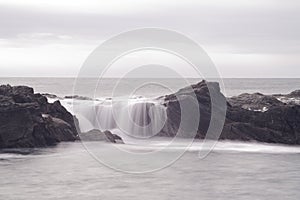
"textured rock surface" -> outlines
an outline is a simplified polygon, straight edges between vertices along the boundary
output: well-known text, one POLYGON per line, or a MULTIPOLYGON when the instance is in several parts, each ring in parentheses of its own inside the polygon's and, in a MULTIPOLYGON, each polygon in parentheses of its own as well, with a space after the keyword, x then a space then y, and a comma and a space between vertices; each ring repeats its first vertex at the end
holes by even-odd
POLYGON ((75 141, 78 137, 76 126, 78 123, 70 113, 57 101, 53 103, 48 103, 47 98, 40 94, 35 94, 32 88, 25 86, 17 86, 13 87, 9 85, 2 85, 0 88, 0 148, 38 147, 50 146, 62 141, 75 141))
POLYGON ((254 111, 265 111, 271 107, 278 106, 284 106, 284 103, 280 101, 275 97, 270 95, 264 95, 260 93, 256 93, 252 94, 245 93, 238 96, 229 98, 227 99, 229 103, 233 106, 241 107, 241 108, 254 111))
MULTIPOLYGON (((300 144, 300 106, 293 104, 286 104, 278 100, 273 96, 256 93, 257 94, 243 94, 237 97, 229 98, 227 104, 226 118, 223 130, 219 139, 243 140, 245 141, 252 140, 270 143, 296 144, 300 144), (263 110, 264 106, 266 109, 262 113, 254 110, 263 110)), ((212 83, 203 81, 197 84, 192 85, 192 89, 180 89, 177 93, 165 96, 164 100, 167 107, 168 120, 164 128, 159 135, 164 136, 176 136, 181 119, 181 115, 179 103, 181 103, 187 99, 189 95, 196 94, 199 105, 200 117, 199 127, 198 128, 196 138, 205 138, 209 124, 211 120, 211 104, 210 91, 221 100, 225 97, 221 94, 218 83, 212 83)), ((295 92, 288 95, 293 94, 294 97, 298 92, 295 92)), ((187 133, 184 137, 190 137, 187 133)))
POLYGON ((216 105, 217 114, 222 112, 225 108, 218 107, 223 101, 226 105, 226 99, 220 91, 219 85, 218 83, 202 81, 197 84, 182 89, 175 93, 176 94, 166 95, 164 98, 165 104, 167 108, 167 121, 165 126, 162 131, 159 135, 164 136, 175 136, 177 133, 181 136, 186 137, 190 137, 189 133, 195 132, 189 128, 189 123, 193 127, 198 127, 196 138, 203 138, 206 134, 209 125, 211 120, 211 112, 212 106, 210 92, 214 97, 214 105, 216 105), (196 123, 194 116, 200 113, 200 119, 196 123), (198 104, 199 112, 195 110, 194 104, 198 104), (198 102, 194 102, 190 96, 196 97, 198 102), (182 110, 187 113, 181 113, 181 105, 182 105, 186 108, 182 110), (184 129, 179 131, 179 126, 180 124, 180 129, 184 129))
POLYGON ((300 90, 296 90, 287 95, 286 96, 293 98, 300 98, 300 90))
POLYGON ((222 134, 222 139, 227 139, 231 134, 240 135, 246 135, 241 139, 246 140, 256 140, 262 142, 276 143, 293 144, 300 144, 300 139, 299 141, 300 133, 300 105, 284 105, 282 106, 272 106, 268 111, 264 112, 246 111, 239 108, 233 107, 229 107, 227 114, 227 119, 231 122, 226 124, 222 134))

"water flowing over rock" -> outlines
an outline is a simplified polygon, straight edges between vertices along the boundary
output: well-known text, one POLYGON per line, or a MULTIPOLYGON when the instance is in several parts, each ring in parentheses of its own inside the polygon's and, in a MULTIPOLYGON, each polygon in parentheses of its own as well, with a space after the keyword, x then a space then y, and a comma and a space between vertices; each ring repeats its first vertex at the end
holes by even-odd
POLYGON ((143 138, 147 138, 153 136, 153 133, 159 132, 163 126, 164 122, 166 119, 165 111, 165 107, 157 102, 153 102, 146 100, 137 100, 133 99, 125 102, 121 101, 112 102, 111 100, 107 100, 102 102, 97 102, 94 104, 90 102, 78 105, 75 109, 75 114, 79 116, 80 121, 80 127, 83 132, 86 132, 92 129, 107 130, 120 129, 126 134, 132 137, 143 138))
MULTIPOLYGON (((224 139, 250 141, 253 140, 261 142, 291 144, 300 144, 300 104, 282 102, 277 95, 264 95, 259 93, 251 94, 242 94, 235 97, 227 98, 222 94, 218 83, 212 82, 202 81, 198 83, 181 89, 177 92, 173 94, 163 96, 156 99, 135 99, 124 102, 110 99, 91 105, 91 102, 83 101, 87 103, 80 105, 75 114, 84 118, 81 122, 80 126, 84 132, 94 129, 98 129, 102 131, 109 130, 120 129, 127 135, 135 138, 146 139, 153 136, 174 137, 174 136, 187 137, 193 137, 201 139, 206 138, 215 140, 218 139, 224 139), (211 124, 220 126, 221 136, 211 130, 211 124), (212 109, 214 109, 214 117, 212 114, 212 109), (183 105, 185 109, 181 109, 183 105)), ((298 93, 297 91, 290 94, 280 96, 286 98, 294 98, 298 93)))
POLYGON ((55 101, 54 103, 48 103, 47 98, 40 94, 35 94, 32 88, 25 86, 17 86, 13 87, 9 85, 2 85, 0 88, 0 148, 41 147, 50 146, 62 141, 73 141, 78 139, 76 125, 78 123, 70 113, 61 105, 59 101, 55 101))

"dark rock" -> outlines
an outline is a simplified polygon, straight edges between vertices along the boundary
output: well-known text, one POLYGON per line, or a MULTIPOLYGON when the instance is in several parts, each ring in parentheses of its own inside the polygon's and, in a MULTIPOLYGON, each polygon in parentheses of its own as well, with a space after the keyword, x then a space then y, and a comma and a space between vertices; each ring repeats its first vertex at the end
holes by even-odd
POLYGON ((276 97, 277 99, 286 104, 293 105, 300 105, 300 90, 296 90, 288 94, 273 94, 272 96, 276 97))
POLYGON ((78 121, 58 102, 52 103, 48 103, 47 98, 39 94, 35 94, 32 88, 25 86, 17 86, 13 87, 9 85, 2 85, 0 88, 0 148, 18 148, 20 147, 25 148, 50 146, 62 141, 72 141, 76 140, 78 136, 76 126, 78 121))
POLYGON ((112 134, 109 130, 105 130, 104 133, 106 137, 107 141, 114 143, 124 143, 121 137, 115 134, 112 134))
POLYGON ((75 95, 71 96, 66 96, 63 98, 70 99, 85 100, 94 100, 92 98, 83 96, 75 95))
POLYGON ((203 138, 207 132, 212 116, 211 117, 212 102, 211 95, 215 96, 214 97, 214 104, 220 114, 226 111, 220 105, 224 102, 226 105, 226 99, 220 91, 219 83, 202 81, 197 84, 184 88, 173 94, 165 96, 164 100, 167 108, 167 120, 166 124, 163 129, 159 135, 166 136, 175 136, 177 133, 184 137, 189 137, 192 135, 187 135, 187 133, 192 133, 196 130, 190 130, 194 127, 198 127, 196 138, 203 138), (180 105, 185 105, 185 113, 181 113, 180 105), (200 120, 196 121, 194 117, 198 113, 200 113, 200 120), (198 104, 199 112, 195 109, 194 104, 198 104), (194 102, 193 98, 189 97, 196 97, 198 102, 194 102))
MULTIPOLYGON (((255 141, 271 143, 296 144, 300 144, 300 105, 290 104, 286 104, 280 101, 274 95, 265 95, 258 93, 253 94, 243 94, 236 97, 228 98, 225 123, 221 135, 219 139, 224 139, 248 141, 255 140, 255 141), (264 112, 259 112, 256 110, 264 110, 264 112)), ((214 123, 218 123, 218 117, 215 119, 211 119, 211 107, 212 103, 211 92, 217 100, 216 105, 218 105, 218 101, 223 101, 225 97, 221 93, 218 83, 213 83, 202 81, 202 82, 180 90, 176 93, 164 97, 164 104, 167 108, 167 114, 168 118, 163 130, 158 134, 161 136, 170 136, 172 137, 179 133, 179 136, 190 137, 189 133, 178 130, 180 123, 182 124, 180 104, 187 100, 189 95, 193 93, 196 94, 200 113, 200 120, 197 132, 196 138, 210 137, 207 133, 208 127, 211 121, 214 123)), ((189 122, 193 122, 193 110, 188 110, 191 114, 190 119, 182 119, 189 122)), ((291 96, 295 97, 298 93, 296 90, 291 96)), ((221 115, 224 108, 219 108, 221 115)))
POLYGON ((284 106, 284 103, 280 101, 275 97, 274 96, 264 95, 260 93, 256 93, 252 94, 245 93, 238 96, 229 98, 227 99, 231 106, 240 107, 244 109, 256 111, 265 111, 271 107, 276 106, 284 106))
POLYGON ((42 113, 48 114, 52 116, 53 117, 61 119, 71 125, 71 128, 74 133, 77 133, 77 130, 81 130, 79 128, 79 123, 77 118, 75 117, 70 113, 61 105, 60 101, 56 101, 50 104, 49 103, 43 104, 42 103, 41 109, 42 113))
POLYGON ((300 90, 296 90, 287 95, 285 96, 292 98, 300 98, 300 90))
POLYGON ((113 134, 109 131, 107 130, 103 132, 97 129, 94 129, 84 133, 80 133, 80 140, 83 141, 104 141, 114 143, 124 143, 121 137, 115 134, 113 134))
MULTIPOLYGON (((262 142, 280 143, 287 144, 300 144, 300 105, 289 105, 277 103, 269 107, 267 111, 263 112, 257 112, 246 110, 240 107, 228 107, 227 112, 227 123, 224 127, 232 125, 231 123, 236 126, 237 123, 241 123, 236 130, 244 130, 242 131, 236 131, 245 134, 252 140, 256 140, 262 142), (248 124, 246 129, 244 123, 248 124)), ((224 128, 223 133, 225 135, 233 133, 228 133, 229 129, 224 128)))
POLYGON ((63 98, 56 96, 58 95, 47 93, 46 93, 41 94, 45 97, 55 99, 61 99, 63 98))
POLYGON ((0 149, 0 153, 7 153, 14 154, 25 155, 34 154, 37 150, 38 149, 30 148, 10 148, 6 149, 0 149))
POLYGON ((50 132, 50 136, 57 142, 68 141, 73 141, 78 138, 74 138, 74 127, 72 127, 72 125, 65 121, 59 118, 52 117, 51 115, 44 114, 42 115, 45 120, 46 124, 46 129, 50 132))
POLYGON ((287 138, 283 137, 282 132, 266 128, 261 127, 253 126, 253 124, 249 123, 234 122, 234 123, 227 124, 225 125, 221 135, 220 138, 221 139, 237 140, 244 141, 255 141, 269 143, 279 143, 290 144, 294 144, 294 140, 288 137, 287 138))

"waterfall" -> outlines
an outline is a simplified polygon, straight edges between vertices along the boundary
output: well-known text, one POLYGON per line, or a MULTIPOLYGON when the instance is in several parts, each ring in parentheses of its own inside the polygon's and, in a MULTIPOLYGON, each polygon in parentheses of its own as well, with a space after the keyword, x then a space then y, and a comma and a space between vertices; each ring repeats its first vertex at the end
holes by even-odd
POLYGON ((95 101, 84 101, 76 102, 75 107, 73 104, 73 111, 75 115, 79 118, 80 128, 83 132, 93 129, 106 130, 120 129, 126 135, 137 138, 147 138, 156 135, 163 127, 167 118, 166 113, 166 107, 162 105, 158 102, 145 99, 131 99, 127 101, 120 101, 104 100, 99 102, 95 101))

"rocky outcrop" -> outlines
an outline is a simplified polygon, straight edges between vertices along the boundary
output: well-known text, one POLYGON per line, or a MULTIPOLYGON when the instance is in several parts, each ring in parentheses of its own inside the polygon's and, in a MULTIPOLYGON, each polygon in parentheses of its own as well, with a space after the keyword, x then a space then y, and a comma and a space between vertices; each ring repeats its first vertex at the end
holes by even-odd
POLYGON ((113 134, 108 130, 107 130, 103 132, 97 129, 94 129, 87 132, 79 134, 80 138, 80 140, 84 142, 85 141, 104 141, 112 143, 124 143, 121 137, 115 134, 113 134))
POLYGON ((238 96, 229 98, 227 99, 230 104, 230 105, 243 108, 243 109, 255 111, 265 111, 271 107, 278 106, 284 106, 285 104, 281 101, 279 101, 276 97, 269 95, 264 95, 260 93, 256 93, 252 94, 245 93, 238 96))
MULTIPOLYGON (((175 136, 177 133, 181 136, 186 137, 190 137, 187 134, 194 132, 194 130, 188 130, 192 127, 198 127, 196 138, 201 138, 205 137, 207 131, 212 117, 211 114, 212 107, 211 94, 213 95, 214 99, 214 103, 216 106, 217 111, 216 114, 220 114, 225 113, 226 108, 220 106, 224 101, 226 105, 226 99, 224 95, 220 92, 219 84, 214 82, 210 82, 202 81, 197 84, 184 88, 173 94, 163 97, 166 107, 167 121, 163 129, 159 135, 164 136, 175 136), (194 116, 200 113, 200 120, 195 119, 194 116), (198 104, 199 111, 195 111, 195 107, 194 104, 198 104), (187 113, 181 113, 181 105, 186 108, 182 110, 187 113), (196 97, 197 101, 198 102, 194 102, 193 98, 189 97, 196 97)), ((218 121, 218 117, 214 116, 216 119, 218 121)))
POLYGON ((240 139, 244 140, 254 140, 262 142, 274 143, 293 144, 300 144, 300 105, 282 105, 276 106, 272 105, 266 112, 260 112, 245 110, 239 107, 228 107, 227 114, 227 122, 221 136, 222 139, 227 139, 231 134, 238 135, 244 135, 247 136, 240 139))
POLYGON ((290 93, 291 94, 283 95, 284 96, 292 98, 300 98, 300 90, 296 90, 290 93))
POLYGON ((32 88, 25 86, 17 86, 13 87, 9 85, 2 85, 0 88, 0 148, 41 147, 50 146, 62 141, 73 141, 79 138, 78 136, 76 127, 78 123, 76 119, 57 101, 53 103, 48 103, 47 98, 40 94, 35 94, 32 88))
MULTIPOLYGON (((241 140, 246 141, 253 140, 261 142, 291 144, 300 144, 300 106, 295 104, 287 104, 280 101, 274 96, 270 95, 265 95, 258 93, 253 94, 245 94, 227 99, 227 106, 225 123, 221 135, 219 139, 241 140)), ((211 119, 211 93, 213 94, 215 99, 223 101, 225 97, 221 93, 218 83, 214 83, 203 81, 202 82, 180 90, 176 93, 163 97, 165 106, 166 104, 168 118, 164 128, 159 134, 162 136, 175 136, 177 133, 182 134, 178 129, 181 122, 182 124, 181 118, 182 114, 180 110, 180 104, 184 103, 184 101, 188 101, 188 96, 196 95, 199 106, 200 120, 197 132, 196 138, 205 138, 210 122, 215 123, 218 118, 214 119, 211 119)), ((183 119, 191 122, 193 114, 191 114, 191 119, 183 119)), ((290 94, 297 95, 298 91, 290 94)), ((190 137, 187 133, 184 137, 190 137)), ((224 108, 218 108, 221 110, 224 108)))
POLYGON ((300 105, 300 90, 296 90, 290 93, 285 95, 281 94, 277 94, 271 96, 273 96, 280 100, 281 101, 287 104, 294 105, 300 105))
MULTIPOLYGON (((158 135, 173 137, 178 134, 183 137, 210 138, 211 134, 207 134, 210 124, 216 124, 221 123, 222 116, 225 117, 225 124, 222 123, 222 131, 219 139, 224 139, 250 141, 253 140, 261 142, 291 144, 300 144, 300 118, 299 91, 295 91, 287 95, 264 95, 259 93, 251 94, 244 94, 234 97, 226 99, 220 90, 218 83, 203 81, 182 89, 175 93, 161 97, 160 99, 166 107, 167 118, 164 127, 158 135), (200 115, 200 120, 194 117, 199 111, 200 115), (216 116, 212 116, 211 112, 214 107, 216 116), (185 110, 181 112, 181 105, 185 105, 185 110), (225 102, 225 108, 220 106, 225 102), (191 96, 196 97, 196 101, 191 96), (191 134, 196 132, 196 136, 191 134), (194 131, 192 127, 197 128, 194 131)), ((80 138, 77 133, 78 121, 57 100, 53 103, 49 103, 46 97, 40 94, 35 94, 32 88, 24 86, 18 86, 14 87, 7 85, 2 85, 0 88, 0 148, 37 147, 43 147, 57 144, 62 141, 73 141, 79 139, 83 141, 106 141, 114 143, 123 143, 122 138, 108 131, 92 130, 86 133, 80 133, 80 138)))

